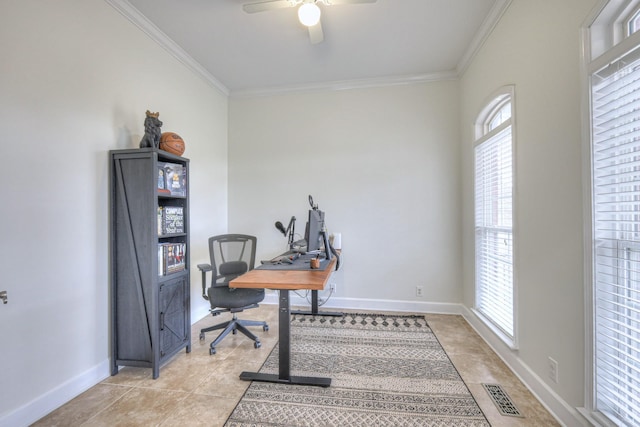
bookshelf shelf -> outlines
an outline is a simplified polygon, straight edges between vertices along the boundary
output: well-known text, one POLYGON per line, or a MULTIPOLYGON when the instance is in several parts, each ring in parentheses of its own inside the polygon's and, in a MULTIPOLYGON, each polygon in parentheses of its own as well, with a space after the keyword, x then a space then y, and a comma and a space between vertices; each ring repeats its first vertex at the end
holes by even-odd
POLYGON ((151 367, 153 379, 158 378, 160 367, 174 355, 185 348, 188 353, 191 349, 190 322, 189 223, 189 201, 188 192, 189 160, 154 148, 110 151, 110 173, 111 313, 111 375, 117 375, 120 366, 151 367))

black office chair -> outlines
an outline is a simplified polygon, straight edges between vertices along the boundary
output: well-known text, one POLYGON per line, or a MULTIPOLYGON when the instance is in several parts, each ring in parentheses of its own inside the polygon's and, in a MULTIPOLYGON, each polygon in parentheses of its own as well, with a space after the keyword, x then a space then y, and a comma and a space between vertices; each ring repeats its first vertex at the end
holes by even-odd
POLYGON ((265 296, 265 289, 230 288, 228 285, 230 281, 254 268, 256 252, 256 237, 242 234, 226 234, 209 238, 210 264, 197 264, 198 269, 202 272, 202 281, 203 297, 210 302, 211 307, 210 312, 214 317, 224 312, 230 312, 234 315, 230 321, 202 329, 200 333, 200 340, 204 340, 206 332, 223 329, 219 335, 210 345, 210 355, 216 354, 215 346, 230 332, 236 334, 238 330, 254 341, 254 347, 258 349, 261 345, 259 338, 247 329, 247 326, 262 326, 263 331, 268 331, 269 327, 265 321, 239 320, 236 313, 252 308, 256 308, 265 296), (213 272, 208 290, 206 276, 209 271, 213 272))

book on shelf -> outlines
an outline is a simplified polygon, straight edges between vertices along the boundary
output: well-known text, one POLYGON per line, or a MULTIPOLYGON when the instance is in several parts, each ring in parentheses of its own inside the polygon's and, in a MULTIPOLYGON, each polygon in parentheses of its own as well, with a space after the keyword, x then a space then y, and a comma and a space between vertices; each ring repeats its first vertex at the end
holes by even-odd
POLYGON ((163 221, 163 208, 162 206, 158 206, 157 211, 157 232, 158 236, 160 236, 164 234, 163 232, 164 228, 163 221))
POLYGON ((158 235, 176 234, 185 232, 184 225, 184 208, 181 206, 158 206, 158 235))
POLYGON ((170 194, 170 190, 167 189, 166 184, 166 179, 164 167, 164 164, 160 163, 158 165, 157 187, 157 192, 165 194, 170 194))
POLYGON ((157 184, 158 192, 175 196, 186 196, 186 167, 180 164, 165 162, 158 162, 158 175, 157 184))
POLYGON ((169 243, 162 243, 158 244, 158 270, 159 276, 163 276, 185 270, 186 266, 186 244, 182 242, 175 243, 171 242, 169 243))

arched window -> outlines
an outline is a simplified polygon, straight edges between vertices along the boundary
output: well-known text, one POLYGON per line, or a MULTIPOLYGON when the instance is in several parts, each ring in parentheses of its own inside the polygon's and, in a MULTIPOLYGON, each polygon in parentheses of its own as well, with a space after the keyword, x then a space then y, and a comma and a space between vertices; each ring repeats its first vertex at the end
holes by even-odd
POLYGON ((513 161, 513 87, 506 87, 493 96, 479 115, 476 124, 476 139, 474 151, 475 231, 475 311, 483 321, 514 349, 516 345, 514 306, 513 254, 513 190, 514 186, 513 161))
POLYGON ((511 101, 510 96, 498 104, 493 115, 489 119, 487 126, 487 131, 492 131, 498 126, 503 123, 507 120, 511 118, 511 101))

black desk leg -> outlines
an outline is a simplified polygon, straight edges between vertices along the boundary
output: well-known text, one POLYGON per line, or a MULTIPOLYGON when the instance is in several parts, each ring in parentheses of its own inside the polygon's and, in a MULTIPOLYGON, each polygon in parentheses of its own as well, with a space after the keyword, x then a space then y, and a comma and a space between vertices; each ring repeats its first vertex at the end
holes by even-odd
POLYGON ((341 312, 328 312, 324 311, 320 312, 319 310, 318 297, 318 290, 312 290, 311 311, 297 310, 291 312, 292 314, 309 315, 315 315, 332 316, 341 317, 345 314, 341 312))
POLYGON ((280 290, 279 293, 279 378, 282 380, 290 380, 290 363, 291 359, 290 338, 290 299, 289 290, 280 290))
POLYGON ((240 379, 250 381, 256 381, 300 385, 309 385, 325 387, 329 387, 331 383, 331 378, 317 377, 303 377, 290 375, 291 352, 290 343, 290 305, 289 290, 280 290, 279 305, 279 375, 250 372, 245 371, 240 374, 240 379))

